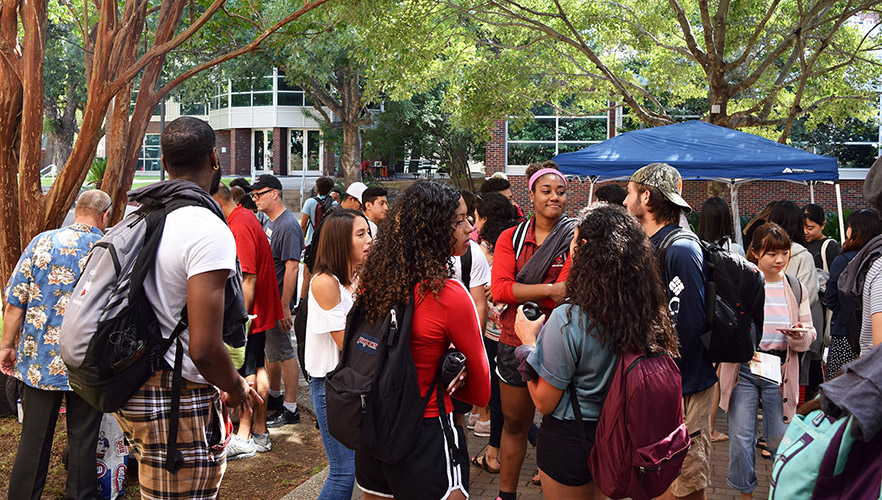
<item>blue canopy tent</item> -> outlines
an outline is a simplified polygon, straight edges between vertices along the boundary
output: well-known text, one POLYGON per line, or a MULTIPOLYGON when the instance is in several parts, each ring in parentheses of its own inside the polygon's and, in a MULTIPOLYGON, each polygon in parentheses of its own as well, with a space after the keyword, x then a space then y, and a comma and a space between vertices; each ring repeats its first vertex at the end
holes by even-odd
POLYGON ((562 172, 591 182, 589 199, 593 198, 594 185, 599 182, 628 179, 637 169, 654 162, 665 162, 677 168, 684 179, 711 180, 729 184, 737 240, 741 241, 741 228, 738 207, 738 187, 743 183, 760 180, 786 181, 809 185, 813 191, 814 184, 821 182, 835 184, 840 227, 844 227, 842 212, 837 160, 828 156, 817 155, 751 134, 710 124, 702 121, 690 121, 671 125, 631 131, 575 152, 559 154, 553 158, 562 172))

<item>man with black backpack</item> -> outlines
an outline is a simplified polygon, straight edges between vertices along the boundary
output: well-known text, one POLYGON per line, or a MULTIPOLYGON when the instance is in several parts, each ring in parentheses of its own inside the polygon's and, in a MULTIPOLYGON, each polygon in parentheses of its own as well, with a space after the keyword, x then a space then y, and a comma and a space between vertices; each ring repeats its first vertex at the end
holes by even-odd
MULTIPOLYGON (((704 358, 704 348, 700 339, 705 329, 705 288, 704 257, 697 239, 681 238, 673 242, 664 253, 662 265, 670 309, 679 335, 681 357, 676 361, 682 376, 684 419, 692 441, 692 446, 683 464, 681 475, 661 498, 678 498, 705 499, 705 488, 710 485, 710 411, 713 405, 713 389, 716 379, 714 366, 704 358)), ((640 169, 631 176, 627 188, 627 196, 624 203, 630 213, 637 218, 656 249, 664 245, 666 237, 677 230, 681 211, 692 209, 681 196, 682 180, 678 171, 666 163, 653 163, 640 169)))
POLYGON ((325 214, 331 211, 337 203, 329 194, 334 186, 334 182, 332 178, 324 176, 317 179, 315 185, 317 195, 310 198, 305 202, 302 208, 303 213, 300 223, 301 229, 305 237, 305 245, 307 246, 311 243, 315 231, 325 214))
POLYGON ((225 222, 223 213, 208 194, 219 186, 220 174, 215 148, 215 133, 206 122, 190 117, 181 117, 168 124, 161 137, 161 160, 171 179, 132 192, 133 199, 159 198, 167 205, 184 198, 190 203, 168 213, 156 255, 154 270, 143 282, 145 296, 156 315, 163 338, 168 338, 182 319, 182 311, 186 314, 186 327, 164 355, 159 369, 116 414, 139 463, 139 478, 142 496, 152 498, 188 498, 211 499, 216 497, 226 464, 224 448, 231 428, 225 407, 250 410, 249 397, 259 400, 257 393, 236 370, 224 344, 225 288, 228 279, 237 269, 235 241, 225 222), (174 420, 173 369, 178 364, 183 380, 178 382, 180 394, 179 416, 174 420), (168 429, 177 427, 175 457, 168 457, 168 429))
POLYGON ((111 204, 110 196, 99 190, 87 190, 77 198, 74 224, 37 235, 23 252, 5 291, 6 305, 3 320, 2 349, 0 353, 0 368, 5 375, 17 377, 24 416, 18 448, 9 481, 9 499, 40 498, 44 487, 58 413, 63 397, 66 401, 67 439, 69 447, 69 465, 65 498, 71 499, 95 499, 98 493, 98 484, 95 473, 95 452, 102 415, 71 389, 65 365, 58 352, 58 332, 76 281, 80 275, 86 254, 100 238, 105 227, 111 204))

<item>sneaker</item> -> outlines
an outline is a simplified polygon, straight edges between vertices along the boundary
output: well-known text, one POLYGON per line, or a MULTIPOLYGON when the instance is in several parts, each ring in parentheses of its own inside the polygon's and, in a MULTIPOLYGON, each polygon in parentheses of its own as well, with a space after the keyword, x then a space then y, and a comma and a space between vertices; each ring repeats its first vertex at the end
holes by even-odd
POLYGON ((272 444, 269 437, 269 433, 258 434, 252 433, 250 441, 257 452, 261 453, 270 451, 272 447, 272 444))
POLYGON ((225 450, 227 461, 254 457, 256 453, 255 447, 249 442, 252 440, 246 441, 240 438, 235 434, 231 439, 225 450))
POLYGON ((266 424, 267 428, 276 428, 291 424, 296 424, 300 422, 300 417, 299 406, 294 413, 283 406, 279 411, 274 414, 272 418, 268 419, 266 424))
POLYGON ((274 396, 270 395, 267 399, 267 412, 276 412, 283 408, 284 402, 284 395, 274 396))
POLYGON ((471 413, 468 419, 467 425, 467 429, 474 429, 475 425, 478 420, 478 415, 474 413, 471 413))
POLYGON ((485 421, 477 421, 474 427, 474 435, 477 437, 490 437, 490 431, 491 425, 489 419, 485 421))

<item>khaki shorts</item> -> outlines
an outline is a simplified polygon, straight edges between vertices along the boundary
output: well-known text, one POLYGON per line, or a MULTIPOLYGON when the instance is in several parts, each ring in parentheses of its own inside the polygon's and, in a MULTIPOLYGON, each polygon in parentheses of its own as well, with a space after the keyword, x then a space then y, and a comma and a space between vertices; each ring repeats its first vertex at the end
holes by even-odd
POLYGON ((711 447, 710 442, 711 423, 710 412, 713 406, 714 386, 703 391, 683 396, 684 420, 692 440, 692 444, 682 465, 681 475, 671 484, 669 491, 676 497, 685 497, 694 492, 706 489, 710 484, 710 469, 709 460, 711 447))

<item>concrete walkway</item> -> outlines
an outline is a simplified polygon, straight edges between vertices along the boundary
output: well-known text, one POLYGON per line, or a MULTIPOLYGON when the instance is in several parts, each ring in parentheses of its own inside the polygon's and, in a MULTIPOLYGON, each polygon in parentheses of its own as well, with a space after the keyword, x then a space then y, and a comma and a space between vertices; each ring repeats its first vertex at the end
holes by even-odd
MULTIPOLYGON (((728 450, 728 441, 713 444, 711 458, 712 485, 706 490, 708 500, 728 500, 740 498, 739 494, 727 486, 728 450)), ((470 475, 470 500, 495 500, 499 487, 498 474, 491 474, 471 465, 470 475)), ((535 459, 535 449, 528 445, 527 455, 521 473, 518 490, 518 499, 523 500, 537 500, 544 499, 541 488, 530 483, 532 473, 536 470, 535 459)), ((318 497, 328 472, 327 468, 285 496, 282 500, 313 500, 318 497)), ((754 493, 754 498, 768 498, 772 466, 772 460, 763 459, 757 449, 757 475, 760 483, 754 493)), ((487 442, 487 438, 477 438, 470 432, 468 438, 470 457, 482 452, 487 442)), ((716 418, 717 429, 725 433, 727 429, 726 413, 720 410, 716 418)), ((357 487, 352 500, 363 498, 357 487)))

